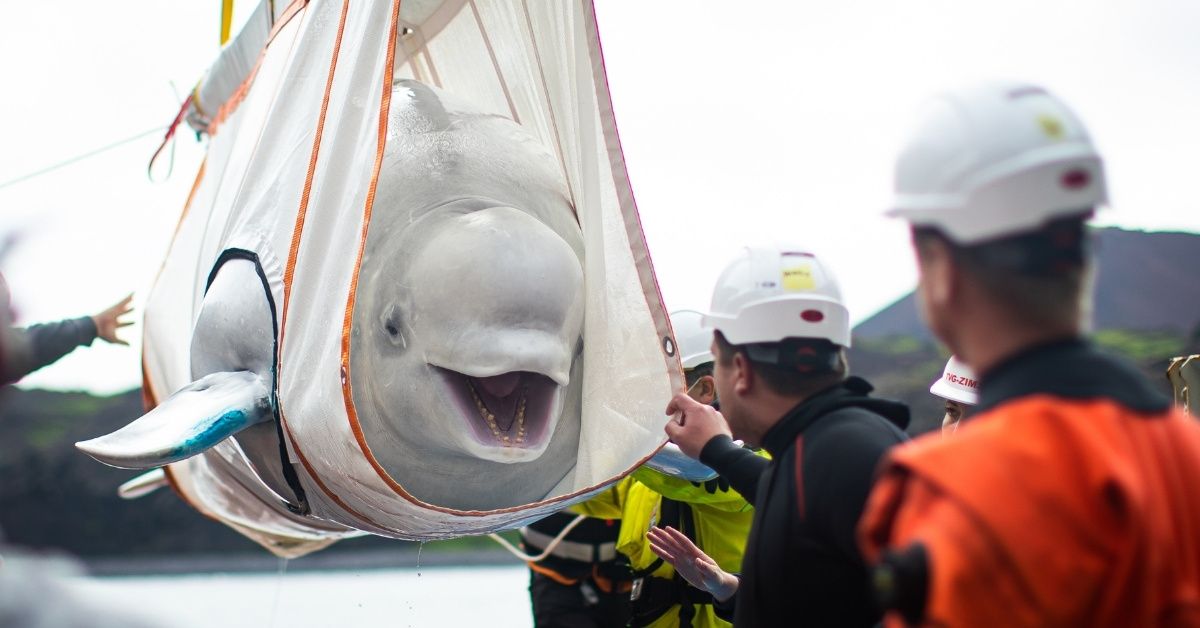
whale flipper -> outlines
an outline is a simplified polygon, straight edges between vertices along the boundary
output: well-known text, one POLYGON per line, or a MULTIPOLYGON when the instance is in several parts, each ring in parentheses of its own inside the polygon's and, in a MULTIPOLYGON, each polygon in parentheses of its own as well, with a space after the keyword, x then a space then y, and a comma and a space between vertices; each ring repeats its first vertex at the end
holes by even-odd
POLYGON ((142 497, 160 488, 169 484, 163 468, 155 468, 136 477, 122 484, 118 489, 118 495, 123 499, 130 500, 142 497))
POLYGON ((272 417, 269 386, 257 375, 248 371, 212 373, 179 390, 155 409, 115 432, 93 439, 76 443, 76 447, 102 463, 121 468, 146 469, 158 467, 194 456, 214 446, 242 429, 272 417))

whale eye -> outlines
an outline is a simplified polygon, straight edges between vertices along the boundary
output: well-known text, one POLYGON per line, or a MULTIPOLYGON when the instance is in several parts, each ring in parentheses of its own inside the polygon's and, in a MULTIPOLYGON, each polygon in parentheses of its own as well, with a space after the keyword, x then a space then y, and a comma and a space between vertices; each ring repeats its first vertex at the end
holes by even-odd
POLYGON ((402 332, 401 312, 399 307, 395 304, 391 304, 385 308, 381 317, 382 329, 392 344, 406 349, 406 341, 402 332))

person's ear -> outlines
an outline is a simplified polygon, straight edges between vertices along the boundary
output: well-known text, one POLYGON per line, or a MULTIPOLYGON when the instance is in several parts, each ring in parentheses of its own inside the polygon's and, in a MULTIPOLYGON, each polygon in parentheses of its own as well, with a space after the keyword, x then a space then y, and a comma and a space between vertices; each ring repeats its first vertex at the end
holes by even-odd
POLYGON ((955 260, 951 246, 942 239, 926 238, 915 242, 919 271, 918 284, 916 292, 918 309, 921 318, 936 336, 954 349, 953 336, 954 329, 950 322, 956 320, 963 295, 965 274, 955 260))
POLYGON ((927 306, 941 310, 951 303, 957 295, 959 276, 949 245, 940 240, 926 241, 918 250, 918 260, 927 306))
POLYGON ((754 385, 754 376, 749 359, 747 358, 745 354, 739 351, 734 356, 732 362, 732 374, 733 392, 739 396, 743 396, 749 393, 752 389, 754 385))
POLYGON ((712 405, 716 398, 715 379, 710 375, 706 375, 697 380, 699 388, 695 397, 695 400, 703 404, 712 405))

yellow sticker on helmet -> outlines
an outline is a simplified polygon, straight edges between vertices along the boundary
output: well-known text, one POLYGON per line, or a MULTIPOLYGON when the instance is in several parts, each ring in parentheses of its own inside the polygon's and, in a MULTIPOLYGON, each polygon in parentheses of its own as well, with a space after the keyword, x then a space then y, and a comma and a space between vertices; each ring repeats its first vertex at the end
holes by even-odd
POLYGON ((812 291, 815 287, 815 281, 811 264, 803 263, 782 268, 782 288, 786 292, 812 291))
POLYGON ((1052 139, 1057 140, 1063 139, 1065 132, 1063 123, 1059 118, 1047 114, 1043 114, 1036 117, 1041 129, 1046 136, 1052 139))

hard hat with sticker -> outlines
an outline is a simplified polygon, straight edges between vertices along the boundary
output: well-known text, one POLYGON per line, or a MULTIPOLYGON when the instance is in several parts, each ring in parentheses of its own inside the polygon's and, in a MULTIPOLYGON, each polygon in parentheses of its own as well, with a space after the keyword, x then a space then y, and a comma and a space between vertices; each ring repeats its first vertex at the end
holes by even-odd
POLYGON ((1016 83, 990 83, 944 93, 927 104, 926 113, 901 151, 895 166, 895 193, 889 215, 906 219, 915 226, 936 228, 959 245, 971 245, 1003 237, 1036 231, 1054 220, 1084 215, 1108 203, 1103 163, 1080 119, 1061 101, 1039 86, 1016 83))
POLYGON ((849 313, 843 302, 837 282, 817 257, 801 248, 749 248, 726 267, 715 286, 710 311, 704 315, 703 325, 708 329, 720 331, 730 343, 737 344, 779 342, 786 338, 825 339, 844 348, 850 345, 849 313))

